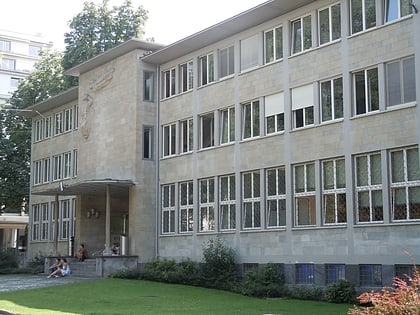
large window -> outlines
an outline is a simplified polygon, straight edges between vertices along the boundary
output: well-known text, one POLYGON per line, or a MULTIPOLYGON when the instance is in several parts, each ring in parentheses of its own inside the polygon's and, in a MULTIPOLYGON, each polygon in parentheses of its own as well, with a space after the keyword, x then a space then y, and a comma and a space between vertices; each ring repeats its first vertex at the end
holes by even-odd
POLYGON ((229 175, 220 177, 220 182, 219 197, 220 195, 219 204, 220 222, 220 226, 221 230, 230 230, 236 228, 236 203, 235 190, 236 186, 235 181, 235 175, 229 175))
POLYGON ((38 56, 40 55, 41 47, 32 45, 29 45, 28 50, 28 54, 32 56, 38 56))
POLYGON ((40 239, 43 240, 48 240, 49 238, 49 210, 48 203, 45 203, 41 204, 41 214, 40 233, 40 239))
POLYGON ((319 23, 319 41, 320 45, 336 40, 341 38, 341 11, 340 13, 341 8, 339 3, 333 5, 326 8, 322 9, 318 12, 319 23))
POLYGON ((63 131, 63 112, 59 112, 54 115, 54 135, 58 135, 62 133, 63 131))
POLYGON ((166 185, 162 186, 162 234, 173 233, 175 232, 175 184, 166 185))
POLYGON ((245 139, 256 137, 260 136, 260 116, 259 109, 260 111, 259 101, 254 101, 247 103, 243 104, 243 121, 242 125, 243 127, 242 134, 242 138, 245 139))
POLYGON ((2 69, 12 70, 16 70, 16 61, 15 59, 7 58, 1 58, 0 60, 1 64, 0 65, 2 69))
POLYGON ((365 264, 366 265, 361 265, 359 266, 359 270, 360 286, 365 287, 381 287, 382 285, 382 267, 381 265, 377 265, 365 264))
POLYGON ((214 178, 208 179, 203 179, 199 181, 200 191, 200 203, 199 212, 200 218, 199 231, 202 232, 215 231, 215 219, 214 196, 214 178))
POLYGON ((416 100, 415 77, 415 70, 414 57, 410 57, 410 58, 394 61, 387 64, 386 67, 387 105, 391 106, 410 102, 414 102, 416 100))
POLYGON ((69 108, 64 111, 64 120, 63 124, 64 132, 67 132, 73 129, 73 108, 69 108))
POLYGON ((189 182, 185 182, 180 184, 180 218, 179 222, 180 226, 179 232, 193 232, 193 182, 191 181, 189 182))
POLYGON ((190 61, 188 62, 180 65, 180 81, 181 91, 184 92, 191 90, 192 90, 193 86, 193 63, 194 62, 190 61))
POLYGON ((33 164, 33 181, 34 185, 40 184, 42 181, 42 161, 40 160, 38 161, 34 161, 33 164))
POLYGON ((412 14, 412 1, 410 0, 384 0, 385 8, 385 22, 389 22, 411 14, 412 14))
POLYGON ((295 209, 295 226, 301 226, 316 225, 316 209, 315 178, 315 163, 308 163, 306 164, 298 165, 294 167, 294 177, 295 209))
POLYGON ((51 137, 52 133, 52 118, 50 116, 45 118, 44 129, 44 138, 48 138, 51 137))
POLYGON ((241 40, 241 71, 242 71, 253 68, 259 65, 259 35, 257 34, 243 40, 241 40))
POLYGON ((200 117, 201 133, 201 139, 200 137, 201 143, 201 148, 204 148, 213 147, 215 143, 214 142, 214 113, 209 113, 200 117))
POLYGON ((266 134, 269 134, 284 131, 284 92, 279 93, 268 96, 265 97, 265 112, 266 130, 266 134))
POLYGON ((180 131, 181 135, 180 139, 181 143, 180 144, 180 148, 182 153, 191 152, 193 149, 193 119, 192 118, 188 119, 187 119, 180 122, 180 131))
POLYGON ((376 26, 376 13, 375 0, 351 0, 351 26, 352 34, 371 28, 376 26))
POLYGON ((64 179, 69 178, 72 176, 72 171, 71 173, 72 167, 72 154, 71 152, 67 152, 63 154, 63 177, 64 179))
POLYGON ((176 91, 176 71, 174 67, 173 69, 167 70, 163 72, 163 97, 166 98, 175 95, 176 91))
POLYGON ((62 165, 63 167, 62 160, 62 154, 53 156, 53 180, 57 180, 62 179, 62 165))
POLYGON ((174 123, 164 126, 163 127, 163 157, 167 156, 174 155, 176 151, 176 124, 174 123))
POLYGON ((313 84, 303 86, 292 89, 292 108, 293 116, 294 128, 299 128, 315 124, 314 123, 314 108, 313 103, 314 105, 313 84))
POLYGON ((40 204, 36 204, 32 206, 32 240, 35 241, 39 241, 40 239, 40 234, 41 214, 41 208, 40 204))
POLYGON ((70 201, 71 200, 67 199, 66 200, 62 200, 60 203, 60 213, 61 211, 60 219, 61 217, 60 226, 60 231, 61 231, 60 235, 60 239, 68 239, 70 235, 70 213, 71 215, 70 206, 70 201))
POLYGON ((314 264, 296 264, 296 283, 299 284, 313 284, 314 282, 314 273, 315 275, 314 268, 314 264))
POLYGON ((342 77, 322 82, 321 81, 320 90, 321 112, 322 122, 330 121, 336 119, 343 118, 343 86, 342 77))
POLYGON ((419 156, 418 147, 415 147, 392 151, 390 152, 391 170, 391 190, 392 212, 392 217, 394 221, 411 220, 416 220, 420 219, 420 177, 419 156))
POLYGON ((229 108, 221 110, 221 130, 220 135, 221 133, 220 142, 221 144, 230 143, 235 141, 235 108, 233 107, 229 107, 229 108))
POLYGON ((260 181, 260 172, 258 171, 243 173, 242 179, 243 204, 242 208, 243 210, 243 229, 257 228, 261 228, 261 204, 260 181))
POLYGON ((286 226, 286 193, 285 174, 285 170, 283 166, 282 168, 278 168, 270 169, 266 171, 266 182, 267 222, 267 227, 271 228, 278 227, 282 227, 286 226))
POLYGON ((153 159, 153 127, 149 126, 143 126, 143 159, 153 159))
POLYGON ((144 101, 150 101, 150 102, 154 101, 154 72, 148 71, 144 71, 144 75, 143 94, 144 101))
POLYGON ((370 112, 379 110, 379 95, 378 74, 378 70, 379 69, 375 68, 359 71, 353 74, 354 84, 354 95, 355 109, 356 115, 364 114, 370 112))
POLYGON ((201 86, 205 85, 214 81, 214 57, 213 53, 206 55, 199 58, 199 68, 200 78, 199 85, 201 86))
POLYGON ((326 284, 329 284, 336 283, 340 280, 345 280, 345 265, 343 264, 326 264, 325 266, 326 280, 326 284))
POLYGON ((291 22, 292 34, 292 55, 309 49, 312 47, 312 41, 311 18, 311 14, 306 16, 302 17, 291 22))
POLYGON ((230 47, 222 49, 219 52, 220 73, 220 78, 222 78, 233 74, 234 72, 234 46, 230 46, 230 47))
POLYGON ((357 222, 360 223, 379 222, 383 221, 382 183, 381 162, 381 157, 380 153, 370 153, 372 154, 367 154, 356 156, 355 161, 356 183, 356 197, 358 210, 357 213, 357 222))
POLYGON ((50 160, 51 162, 50 158, 46 158, 42 160, 42 170, 43 174, 42 177, 42 181, 43 183, 47 183, 50 182, 50 160))
POLYGON ((274 62, 272 61, 278 60, 283 58, 283 41, 282 26, 280 26, 273 29, 265 31, 264 35, 265 55, 265 63, 274 62))
POLYGON ((34 141, 36 142, 42 140, 44 135, 43 127, 44 123, 44 119, 40 119, 36 121, 35 120, 35 124, 34 141))
POLYGON ((323 197, 324 219, 324 224, 337 224, 346 222, 346 190, 345 163, 344 159, 338 159, 334 160, 323 161, 323 197))
POLYGON ((11 43, 10 41, 0 40, 0 51, 10 52, 9 51, 11 50, 11 43))

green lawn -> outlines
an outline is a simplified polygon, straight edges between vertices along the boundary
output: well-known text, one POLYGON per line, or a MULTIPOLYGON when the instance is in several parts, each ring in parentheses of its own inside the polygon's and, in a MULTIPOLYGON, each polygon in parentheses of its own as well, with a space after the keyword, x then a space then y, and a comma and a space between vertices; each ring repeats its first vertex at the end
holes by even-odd
POLYGON ((40 314, 44 315, 53 314, 149 314, 157 315, 162 314, 173 314, 228 315, 232 314, 245 315, 261 315, 265 314, 288 315, 336 315, 347 314, 348 305, 281 299, 273 299, 267 300, 247 297, 233 293, 189 286, 164 284, 137 280, 109 279, 98 280, 37 289, 0 293, 0 309, 16 314, 40 314))

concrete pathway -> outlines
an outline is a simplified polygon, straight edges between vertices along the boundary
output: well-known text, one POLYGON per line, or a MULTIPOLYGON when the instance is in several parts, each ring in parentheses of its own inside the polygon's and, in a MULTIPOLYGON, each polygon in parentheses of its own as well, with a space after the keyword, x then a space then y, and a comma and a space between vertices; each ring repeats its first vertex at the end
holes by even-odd
POLYGON ((37 275, 19 274, 17 275, 0 275, 0 293, 3 292, 19 290, 26 289, 30 289, 39 288, 56 285, 60 285, 90 280, 95 280, 95 278, 86 278, 74 276, 72 275, 64 277, 54 278, 47 279, 45 275, 37 275))

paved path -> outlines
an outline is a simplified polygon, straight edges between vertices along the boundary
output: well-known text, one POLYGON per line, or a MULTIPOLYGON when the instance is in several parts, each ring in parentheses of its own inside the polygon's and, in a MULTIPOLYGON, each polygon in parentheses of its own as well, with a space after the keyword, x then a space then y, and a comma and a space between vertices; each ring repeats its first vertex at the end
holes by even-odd
POLYGON ((61 285, 70 283, 74 283, 89 280, 93 280, 96 278, 86 278, 74 276, 72 275, 64 277, 54 278, 47 279, 45 275, 37 275, 19 274, 17 275, 0 275, 0 293, 3 292, 19 290, 25 289, 29 289, 40 288, 55 285, 61 285))

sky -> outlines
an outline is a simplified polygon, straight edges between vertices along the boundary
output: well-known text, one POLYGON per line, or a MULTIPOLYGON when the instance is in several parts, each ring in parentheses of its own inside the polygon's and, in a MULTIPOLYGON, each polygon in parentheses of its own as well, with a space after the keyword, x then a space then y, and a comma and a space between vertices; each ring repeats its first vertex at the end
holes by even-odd
MULTIPOLYGON (((132 0, 133 7, 143 6, 148 12, 148 20, 145 25, 145 38, 153 37, 156 43, 165 44, 170 44, 220 22, 246 10, 265 2, 265 0, 213 0, 209 1, 197 0, 132 0)), ((2 0, 0 24, 0 29, 31 35, 41 34, 46 41, 52 41, 55 49, 64 50, 64 33, 69 31, 68 22, 76 15, 82 11, 85 0, 2 0)), ((110 0, 109 6, 121 5, 124 0, 110 0)), ((102 0, 88 0, 97 3, 102 3, 102 0)))

